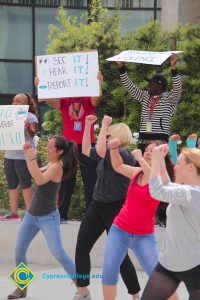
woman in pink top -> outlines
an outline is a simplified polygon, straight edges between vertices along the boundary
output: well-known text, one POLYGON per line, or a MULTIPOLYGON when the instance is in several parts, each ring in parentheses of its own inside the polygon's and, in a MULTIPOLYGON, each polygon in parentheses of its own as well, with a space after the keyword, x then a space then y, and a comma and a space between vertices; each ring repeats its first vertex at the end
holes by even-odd
MULTIPOLYGON (((135 167, 124 165, 118 150, 118 139, 112 139, 109 143, 112 165, 115 171, 131 179, 128 190, 125 202, 119 213, 115 218, 112 226, 109 232, 106 244, 103 268, 103 284, 104 300, 114 300, 116 296, 116 287, 120 270, 120 266, 129 247, 134 252, 139 262, 149 276, 151 274, 158 261, 158 249, 154 232, 154 220, 158 203, 160 202, 150 196, 148 181, 150 172, 151 158, 153 148, 160 144, 160 141, 153 141, 147 146, 143 156, 139 149, 133 151, 134 158, 138 161, 140 167, 135 167)), ((169 168, 169 173, 173 178, 173 170, 171 160, 169 156, 166 156, 166 161, 169 168)), ((170 299, 172 300, 179 299, 175 293, 170 299)))

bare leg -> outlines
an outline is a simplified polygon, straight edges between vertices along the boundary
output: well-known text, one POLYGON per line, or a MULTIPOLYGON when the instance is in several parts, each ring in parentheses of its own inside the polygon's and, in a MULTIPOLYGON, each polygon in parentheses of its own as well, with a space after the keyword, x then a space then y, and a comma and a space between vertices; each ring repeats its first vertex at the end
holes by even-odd
POLYGON ((22 190, 25 203, 26 207, 26 209, 27 211, 30 206, 31 201, 32 197, 32 195, 33 191, 31 187, 29 188, 27 188, 22 190))
POLYGON ((18 212, 18 202, 20 193, 18 188, 14 189, 9 190, 9 197, 10 203, 11 213, 13 214, 17 214, 18 212))
POLYGON ((115 285, 103 285, 103 290, 104 300, 115 300, 117 291, 117 286, 115 285))

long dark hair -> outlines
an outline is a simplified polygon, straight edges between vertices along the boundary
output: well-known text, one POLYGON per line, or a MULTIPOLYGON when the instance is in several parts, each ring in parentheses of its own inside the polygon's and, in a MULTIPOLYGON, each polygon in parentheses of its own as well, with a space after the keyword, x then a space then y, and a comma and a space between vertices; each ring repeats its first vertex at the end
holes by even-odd
POLYGON ((37 108, 35 100, 31 94, 25 93, 23 94, 27 97, 28 103, 27 103, 29 106, 29 112, 33 113, 34 115, 38 116, 37 108))
POLYGON ((63 150, 63 153, 59 156, 59 160, 62 160, 63 166, 63 174, 62 179, 65 179, 70 177, 75 174, 76 174, 78 165, 77 152, 77 145, 73 142, 68 141, 62 136, 57 136, 55 137, 54 138, 55 142, 55 146, 57 150, 63 150))

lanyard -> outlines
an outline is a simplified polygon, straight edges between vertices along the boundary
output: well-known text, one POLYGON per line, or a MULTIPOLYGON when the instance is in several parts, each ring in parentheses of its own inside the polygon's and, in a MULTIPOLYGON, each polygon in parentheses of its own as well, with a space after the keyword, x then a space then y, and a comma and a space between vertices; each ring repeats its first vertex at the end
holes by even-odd
POLYGON ((77 119, 78 119, 79 113, 81 108, 82 102, 82 98, 81 96, 77 106, 75 105, 74 98, 71 98, 72 107, 77 119))
POLYGON ((153 95, 150 99, 150 113, 152 113, 156 105, 160 98, 160 96, 156 96, 156 97, 155 99, 153 95))

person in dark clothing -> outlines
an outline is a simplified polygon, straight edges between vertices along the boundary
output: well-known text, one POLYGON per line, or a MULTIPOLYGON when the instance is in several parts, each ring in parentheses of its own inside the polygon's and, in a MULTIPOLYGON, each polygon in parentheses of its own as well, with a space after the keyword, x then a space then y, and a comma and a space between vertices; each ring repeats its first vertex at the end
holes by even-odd
MULTIPOLYGON (((116 215, 117 215, 123 205, 126 194, 129 181, 128 179, 121 175, 116 173, 112 167, 110 157, 110 151, 107 147, 107 141, 113 137, 118 137, 120 141, 120 152, 123 158, 125 164, 135 165, 135 161, 129 151, 124 148, 132 141, 132 135, 128 126, 124 123, 120 123, 110 126, 112 118, 108 116, 104 116, 96 147, 91 147, 90 132, 91 128, 96 120, 96 116, 92 115, 86 117, 85 131, 84 132, 82 145, 83 149, 83 154, 94 159, 98 162, 97 173, 97 179, 93 194, 93 200, 90 204, 85 214, 80 227, 77 240, 75 259, 76 269, 76 273, 82 275, 88 275, 86 279, 77 278, 78 291, 73 300, 89 300, 91 299, 89 291, 87 287, 89 284, 89 278, 91 266, 90 263, 90 252, 96 242, 105 230, 108 232, 116 215)), ((121 274, 129 293, 132 295, 133 299, 137 299, 140 288, 135 269, 128 255, 127 254, 121 266, 121 274)))
POLYGON ((171 69, 173 83, 173 87, 171 91, 167 91, 167 80, 163 75, 158 73, 151 77, 152 78, 147 79, 148 83, 147 91, 139 89, 138 87, 133 84, 127 73, 124 63, 118 61, 116 62, 119 69, 121 82, 130 95, 141 104, 141 111, 140 126, 138 147, 144 152, 145 144, 147 144, 149 140, 162 140, 168 142, 171 119, 175 110, 180 99, 182 87, 180 74, 179 74, 176 66, 177 62, 177 58, 176 54, 171 54, 171 69))

